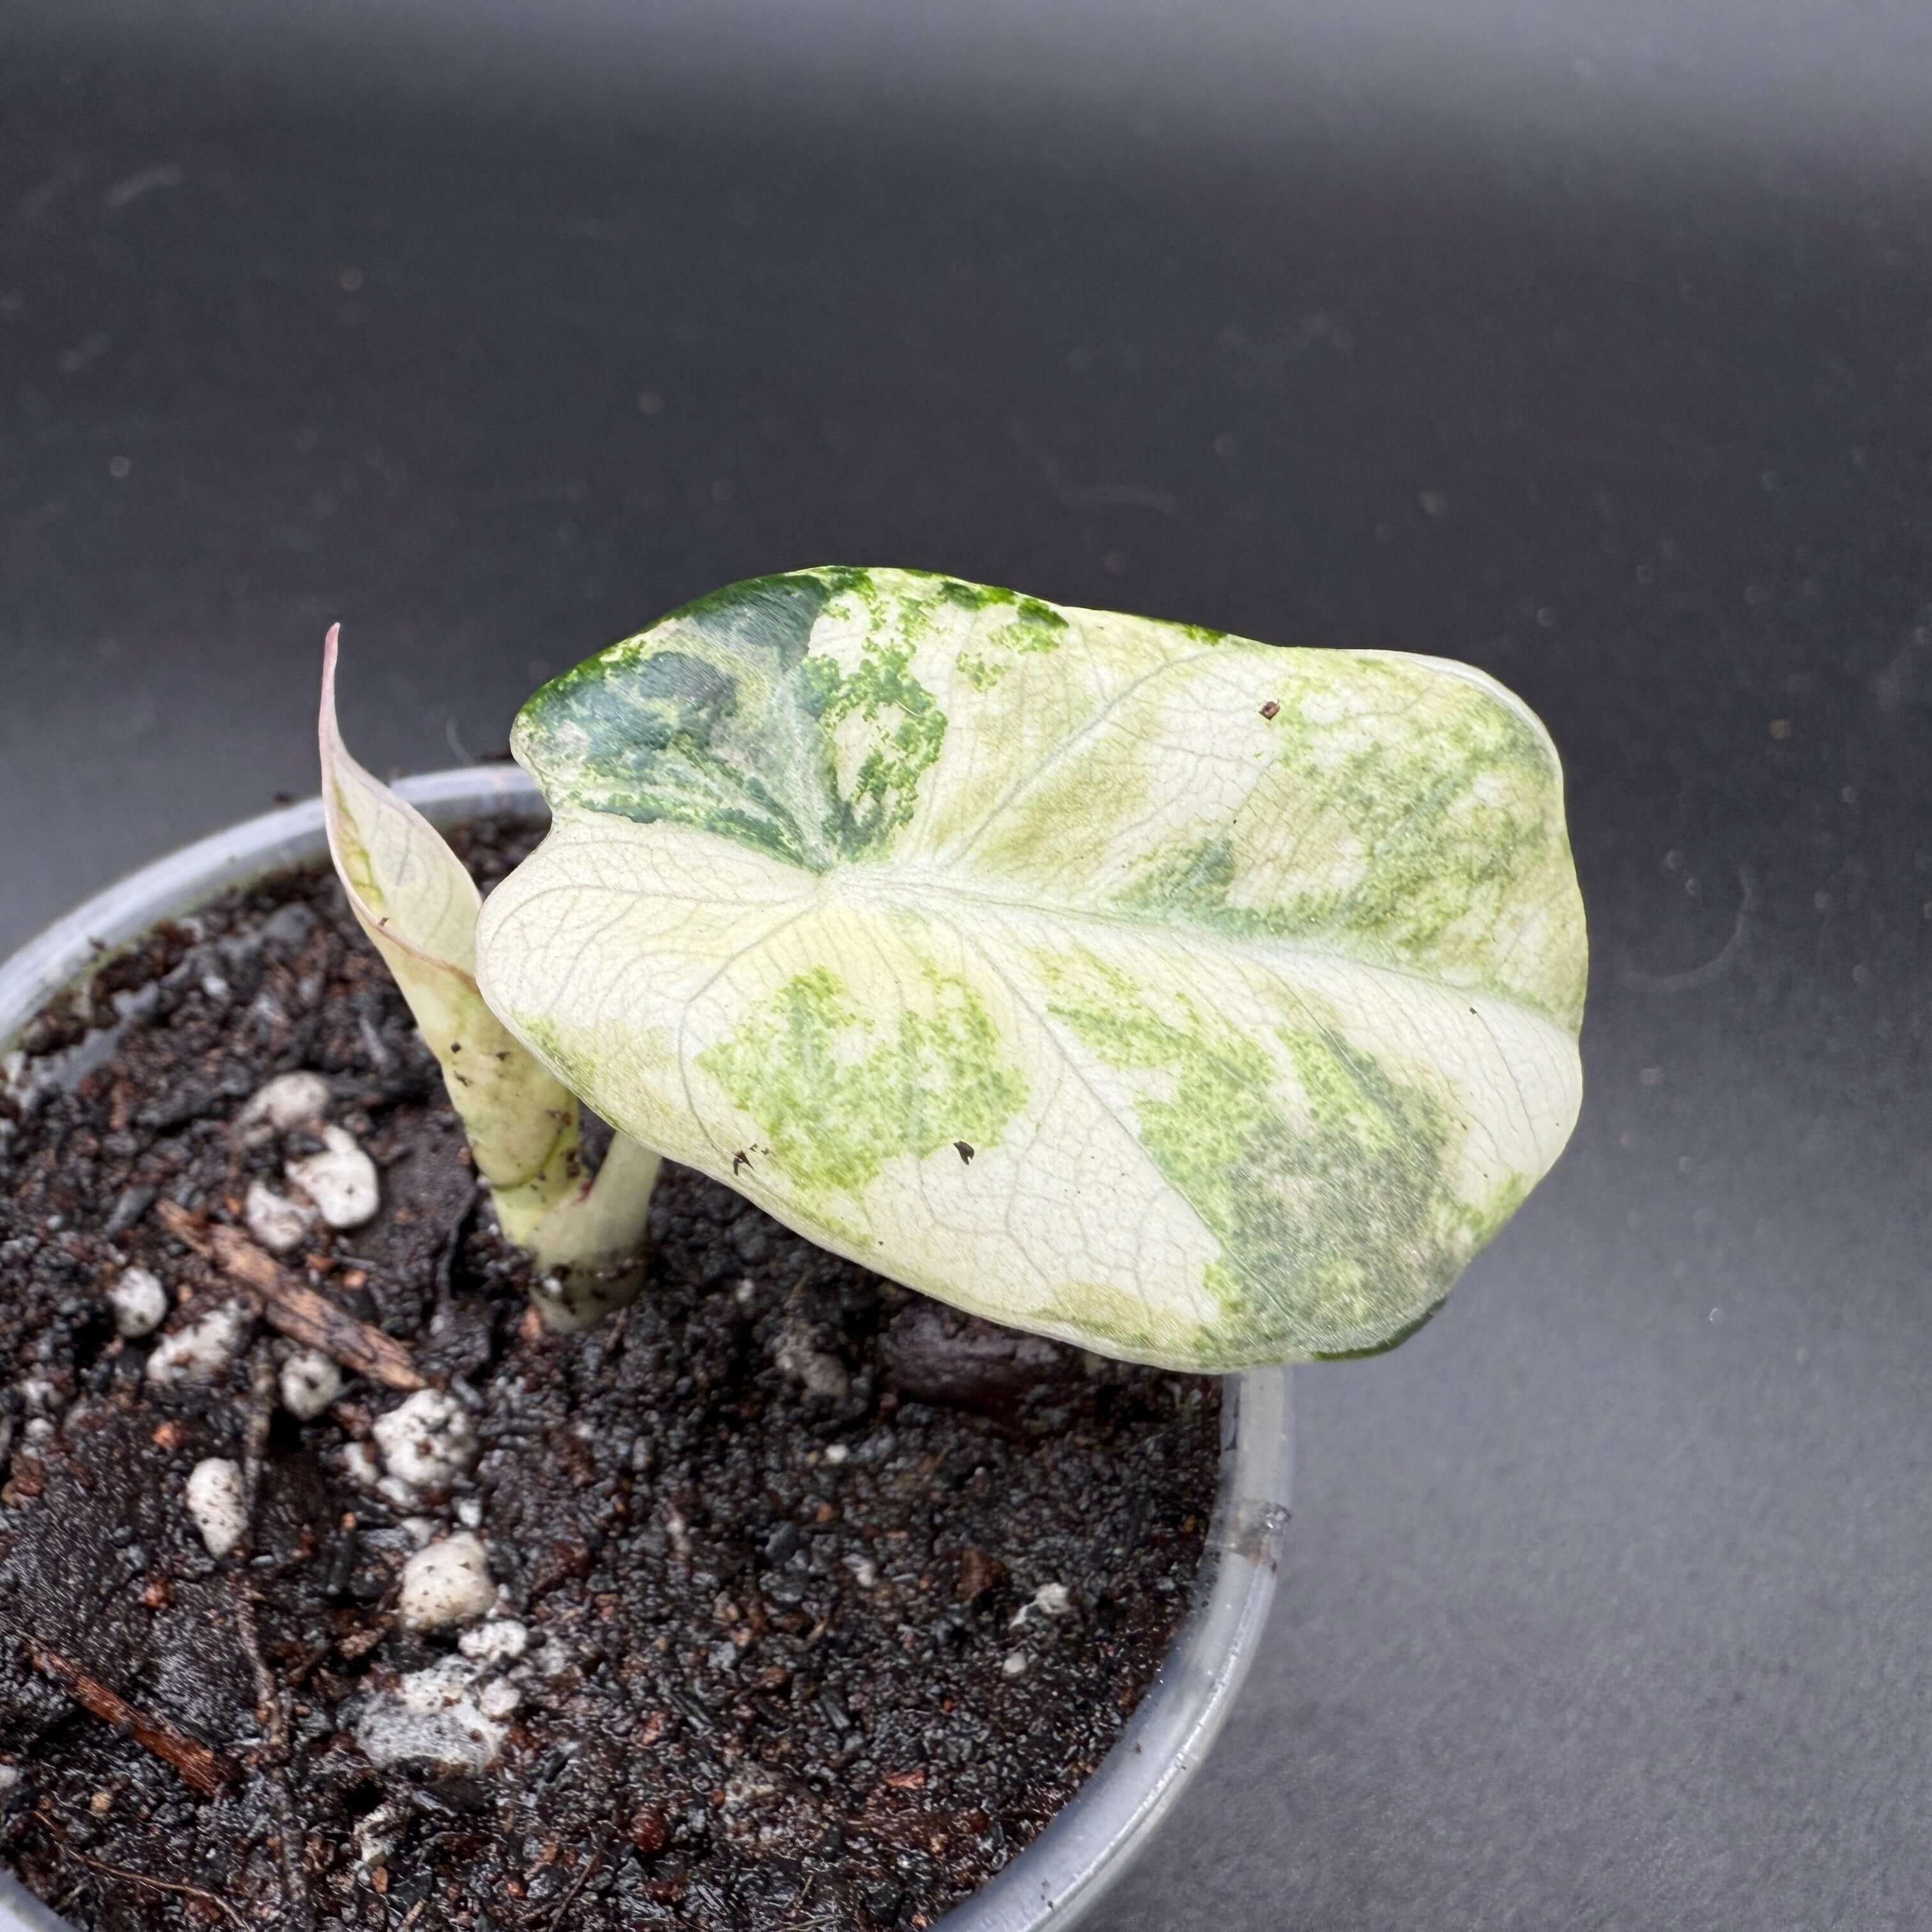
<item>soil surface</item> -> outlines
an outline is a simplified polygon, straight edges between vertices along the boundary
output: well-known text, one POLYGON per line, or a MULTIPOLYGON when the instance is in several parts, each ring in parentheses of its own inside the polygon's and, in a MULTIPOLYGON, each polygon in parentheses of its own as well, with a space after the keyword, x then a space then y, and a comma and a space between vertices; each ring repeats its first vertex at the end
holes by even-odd
MULTIPOLYGON (((1036 1834, 1113 1743, 1180 1621, 1202 1546, 1218 1466, 1219 1384, 1112 1364, 971 1321, 815 1250, 716 1183, 668 1166, 654 1203, 650 1282, 638 1304, 583 1336, 550 1334, 526 1309, 524 1262, 498 1240, 434 1064, 326 874, 290 874, 158 930, 34 1023, 0 1115, 0 1856, 77 1927, 491 1928, 879 1928, 931 1924, 1036 1834), (220 1268, 170 1230, 247 1226, 250 1183, 290 1195, 284 1166, 324 1148, 324 1120, 366 1150, 381 1176, 376 1216, 343 1232, 313 1221, 281 1265, 398 1344, 431 1387, 411 1491, 375 1426, 404 1395, 361 1376, 305 1421, 280 1402, 276 1382, 292 1349, 220 1268), (426 1540, 478 1538, 494 1603, 452 1626, 411 1631, 400 1614, 404 1565, 426 1540), (187 1504, 190 1474, 208 1458, 237 1466, 247 1526, 227 1556, 213 1556, 187 1504), (303 1069, 326 1078, 326 1109, 278 1132, 239 1118, 270 1076, 303 1069), (106 1292, 133 1266, 158 1276, 167 1306, 160 1330, 124 1336, 106 1292), (170 1380, 166 1339, 227 1308, 170 1380)), ((481 825, 458 843, 486 886, 528 846, 528 830, 481 825)))

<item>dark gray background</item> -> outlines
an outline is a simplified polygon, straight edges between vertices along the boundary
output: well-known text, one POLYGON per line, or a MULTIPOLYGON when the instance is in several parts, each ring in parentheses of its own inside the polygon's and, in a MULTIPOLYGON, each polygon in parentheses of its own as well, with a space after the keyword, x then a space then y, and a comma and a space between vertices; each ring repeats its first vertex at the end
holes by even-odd
POLYGON ((345 621, 346 728, 376 768, 424 769, 494 748, 532 682, 691 596, 740 575, 820 560, 908 563, 1288 640, 1394 646, 1469 658, 1523 692, 1562 747, 1594 947, 1585 1118, 1565 1161, 1426 1333, 1390 1359, 1302 1375, 1302 1479, 1279 1614, 1244 1708, 1183 1811, 1107 1918, 1113 1928, 1907 1927, 1932 1922, 1926 1044, 1931 906, 1932 15, 1920 4, 1221 6, 870 4, 52 7, 10 0, 0 54, 0 946, 169 845, 314 786, 310 722, 322 628, 345 621))

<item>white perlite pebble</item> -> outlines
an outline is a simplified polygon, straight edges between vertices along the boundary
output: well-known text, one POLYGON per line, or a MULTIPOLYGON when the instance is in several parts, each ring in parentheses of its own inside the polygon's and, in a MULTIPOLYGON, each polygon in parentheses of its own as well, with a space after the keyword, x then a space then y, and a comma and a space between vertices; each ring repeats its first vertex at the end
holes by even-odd
POLYGON ((1036 1612, 1049 1618, 1060 1618, 1071 1614, 1072 1608, 1067 1586, 1056 1582, 1042 1585, 1028 1604, 1022 1605, 1010 1621, 1009 1628, 1024 1625, 1030 1614, 1036 1612))
POLYGON ((3 1796, 21 1783, 22 1774, 16 1767, 8 1765, 0 1765, 0 1796, 3 1796))
POLYGON ((399 1622, 408 1630, 422 1631, 474 1621, 487 1615, 496 1603, 496 1588, 489 1576, 486 1554, 480 1540, 470 1532, 460 1532, 420 1550, 407 1560, 402 1570, 398 1604, 399 1622))
POLYGON ((324 1412, 340 1396, 343 1386, 343 1376, 337 1363, 317 1350, 305 1348, 296 1351, 284 1362, 279 1372, 279 1391, 283 1407, 300 1421, 311 1421, 324 1412))
POLYGON ((185 1486, 185 1504, 210 1555, 218 1558, 228 1556, 242 1540, 247 1526, 242 1471, 233 1461, 219 1458, 203 1460, 190 1472, 185 1486))
POLYGON ((356 1824, 352 1835, 358 1864, 365 1868, 384 1864, 393 1852, 412 1815, 409 1805, 392 1799, 380 1805, 356 1824))
POLYGON ((245 1216, 250 1233, 261 1246, 275 1253, 288 1252, 302 1244, 313 1216, 310 1209, 286 1198, 258 1179, 250 1183, 245 1199, 245 1216))
POLYGON ((350 1135, 338 1126, 324 1127, 325 1150, 287 1163, 284 1168, 285 1178, 310 1198, 323 1220, 336 1229, 348 1229, 362 1226, 375 1215, 380 1204, 380 1184, 375 1165, 350 1135))
POLYGON ((187 1382, 206 1380, 223 1372, 252 1328, 254 1317, 236 1303, 222 1304, 186 1327, 162 1338, 150 1354, 145 1369, 148 1381, 164 1388, 187 1382))
POLYGON ((328 1081, 317 1072, 303 1071, 277 1076, 256 1090, 236 1118, 236 1131, 245 1140, 260 1140, 320 1118, 327 1109, 332 1096, 328 1081))
POLYGON ((474 1426, 466 1411, 448 1394, 424 1389, 411 1396, 395 1409, 375 1420, 372 1432, 390 1476, 423 1492, 445 1488, 469 1468, 478 1450, 474 1426))
POLYGON ((528 1645, 528 1630, 522 1622, 510 1618, 494 1618, 464 1633, 458 1640, 458 1647, 463 1654, 483 1667, 494 1667, 514 1662, 523 1656, 528 1645))
POLYGON ((500 1679, 488 1683, 476 1695, 476 1704, 484 1717, 493 1720, 506 1719, 520 1706, 523 1694, 514 1685, 500 1679))
POLYGON ((164 1319, 169 1304, 166 1293, 160 1279, 145 1268, 131 1266, 122 1270, 108 1288, 106 1298, 112 1310, 118 1333, 132 1340, 149 1334, 164 1319))
POLYGON ((680 1558, 688 1556, 691 1550, 688 1522, 674 1504, 666 1509, 663 1518, 664 1528, 672 1550, 680 1558))
POLYGON ((356 1729, 356 1742, 368 1760, 381 1769, 409 1763, 426 1763, 446 1772, 478 1774, 493 1765, 503 1743, 503 1727, 481 1708, 472 1691, 474 1669, 458 1658, 450 1658, 403 1677, 395 1690, 372 1698, 356 1729))
POLYGON ((1024 1673, 1029 1665, 1029 1655, 1023 1650, 1016 1650, 1007 1654, 1002 1660, 1001 1670, 1006 1676, 1016 1677, 1024 1673))

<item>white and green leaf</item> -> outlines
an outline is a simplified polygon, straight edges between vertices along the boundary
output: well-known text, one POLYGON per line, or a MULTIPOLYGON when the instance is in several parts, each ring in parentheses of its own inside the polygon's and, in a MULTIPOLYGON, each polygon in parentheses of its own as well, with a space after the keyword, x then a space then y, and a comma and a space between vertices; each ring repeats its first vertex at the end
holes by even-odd
POLYGON ((656 1156, 623 1148, 592 1178, 580 1157, 577 1097, 505 1028, 478 992, 475 946, 481 896, 466 867, 422 814, 351 758, 340 734, 334 696, 340 627, 332 627, 326 643, 319 730, 325 824, 332 860, 353 914, 388 967, 437 1063, 506 1238, 532 1252, 546 1277, 539 1304, 559 1325, 576 1326, 634 1293, 656 1156))
POLYGON ((485 905, 478 935, 481 986, 497 1014, 564 1082, 634 1138, 730 1183, 810 1238, 950 1302, 1117 1355, 1204 1369, 1376 1348, 1416 1326, 1561 1152, 1576 1115, 1586 946, 1554 749, 1521 702, 1470 668, 1401 654, 1283 650, 1183 626, 1072 609, 916 572, 822 568, 738 585, 687 608, 545 687, 519 716, 513 746, 551 803, 551 833, 485 905))

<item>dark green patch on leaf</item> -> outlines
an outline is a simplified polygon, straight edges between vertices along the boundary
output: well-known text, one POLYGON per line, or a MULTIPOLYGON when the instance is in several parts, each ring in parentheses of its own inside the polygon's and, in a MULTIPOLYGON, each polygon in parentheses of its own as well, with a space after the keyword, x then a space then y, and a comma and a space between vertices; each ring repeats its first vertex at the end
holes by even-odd
POLYGON ((1314 1352, 1310 1359, 1323 1361, 1343 1361, 1366 1360, 1387 1354, 1408 1340, 1430 1323, 1446 1304, 1446 1295, 1384 1341, 1369 1347, 1334 1352, 1314 1352))

